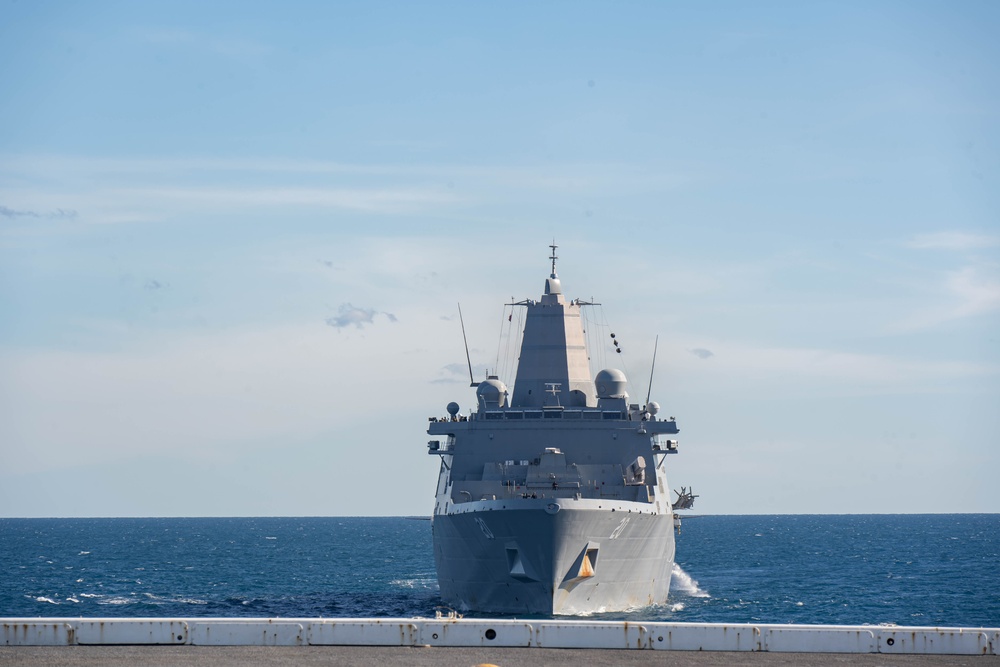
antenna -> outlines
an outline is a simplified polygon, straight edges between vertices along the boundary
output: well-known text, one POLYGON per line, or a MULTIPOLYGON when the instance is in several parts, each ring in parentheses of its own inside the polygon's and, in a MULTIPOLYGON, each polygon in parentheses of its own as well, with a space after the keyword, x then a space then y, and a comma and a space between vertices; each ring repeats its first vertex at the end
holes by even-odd
POLYGON ((647 397, 644 405, 648 405, 651 393, 651 388, 653 377, 653 371, 655 368, 655 362, 656 354, 658 343, 658 336, 657 334, 654 344, 654 352, 652 360, 650 376, 649 384, 647 392, 647 397))
POLYGON ((556 260, 558 257, 555 253, 558 246, 555 243, 553 238, 553 243, 549 246, 552 250, 552 253, 550 257, 552 261, 552 266, 551 277, 554 278, 556 277, 556 260))
POLYGON ((469 351, 466 334, 464 327, 464 320, 461 311, 460 303, 458 303, 458 307, 465 348, 470 376, 470 387, 477 387, 479 383, 474 381, 471 363, 471 359, 469 355, 469 351))

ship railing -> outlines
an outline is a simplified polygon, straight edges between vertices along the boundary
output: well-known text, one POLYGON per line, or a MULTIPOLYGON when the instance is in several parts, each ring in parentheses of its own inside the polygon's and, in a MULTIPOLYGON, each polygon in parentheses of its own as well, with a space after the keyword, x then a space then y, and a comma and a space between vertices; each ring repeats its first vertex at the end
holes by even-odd
POLYGON ((584 409, 562 408, 564 409, 550 409, 514 410, 510 409, 498 410, 485 410, 473 415, 471 419, 500 420, 562 419, 605 420, 616 420, 623 421, 628 420, 628 413, 622 410, 584 409))
POLYGON ((441 454, 450 453, 453 449, 455 441, 455 436, 448 436, 443 442, 439 439, 435 439, 428 441, 428 454, 441 454))
POLYGON ((507 480, 502 482, 486 482, 472 481, 461 483, 454 483, 451 494, 453 503, 459 504, 477 501, 493 500, 590 498, 597 499, 635 499, 621 493, 622 489, 612 492, 607 492, 592 483, 568 482, 557 483, 554 489, 551 483, 545 484, 526 483, 522 480, 507 480))

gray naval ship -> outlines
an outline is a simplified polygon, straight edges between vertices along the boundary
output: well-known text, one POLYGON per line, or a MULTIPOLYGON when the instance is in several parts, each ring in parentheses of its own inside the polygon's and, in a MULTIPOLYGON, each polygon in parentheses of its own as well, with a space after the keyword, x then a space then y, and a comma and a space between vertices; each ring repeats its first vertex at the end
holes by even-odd
POLYGON ((632 609, 666 602, 675 554, 674 515, 666 480, 665 459, 677 451, 675 420, 660 418, 657 402, 630 403, 623 371, 605 368, 592 377, 580 308, 597 304, 565 299, 556 270, 556 246, 552 244, 552 268, 540 299, 509 304, 527 309, 513 392, 495 375, 476 384, 477 409, 465 416, 455 402, 449 403, 447 418, 430 418, 428 452, 441 458, 432 522, 435 561, 442 600, 456 609, 494 613, 575 614, 632 609))

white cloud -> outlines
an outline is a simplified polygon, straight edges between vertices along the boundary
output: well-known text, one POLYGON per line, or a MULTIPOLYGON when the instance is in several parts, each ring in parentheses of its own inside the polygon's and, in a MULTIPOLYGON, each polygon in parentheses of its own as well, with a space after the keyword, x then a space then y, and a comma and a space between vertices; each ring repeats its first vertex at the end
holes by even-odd
POLYGON ((927 329, 960 319, 982 315, 1000 309, 1000 272, 995 264, 981 262, 954 270, 933 272, 931 282, 918 302, 916 309, 907 316, 899 318, 891 329, 902 331, 927 329))
POLYGON ((1000 246, 1000 236, 965 233, 965 232, 948 231, 942 232, 918 234, 906 242, 907 247, 918 249, 956 250, 973 250, 1000 246))
POLYGON ((385 312, 380 312, 373 309, 356 307, 349 303, 345 303, 340 306, 338 310, 338 315, 326 319, 326 324, 337 329, 353 326, 360 329, 367 325, 374 324, 376 315, 383 315, 391 322, 398 322, 396 316, 391 313, 385 312))
POLYGON ((954 318, 970 316, 992 311, 1000 308, 1000 280, 995 271, 991 272, 983 267, 969 266, 948 274, 946 285, 959 302, 952 313, 954 318))
POLYGON ((182 205, 193 204, 200 209, 207 204, 233 211, 262 207, 314 207, 378 213, 403 213, 445 204, 453 204, 459 200, 455 195, 441 189, 409 187, 357 188, 336 187, 324 188, 281 187, 245 188, 209 188, 193 187, 149 188, 137 187, 111 190, 106 193, 112 200, 124 198, 137 202, 147 202, 151 206, 167 201, 182 205))
POLYGON ((315 207, 379 213, 423 212, 461 204, 520 201, 551 195, 563 199, 574 196, 600 197, 662 191, 687 183, 690 177, 668 169, 653 171, 636 165, 611 163, 567 163, 539 165, 387 164, 354 164, 330 161, 277 158, 111 158, 30 154, 26 155, 0 155, 0 179, 21 184, 16 190, 0 191, 0 200, 11 210, 46 210, 71 207, 87 222, 163 219, 175 210, 202 212, 208 206, 223 210, 240 211, 257 207, 315 207), (237 174, 247 186, 235 188, 230 185, 237 174))
POLYGON ((413 415, 378 430, 385 442, 404 443, 406 433, 418 427, 421 414, 447 402, 431 382, 440 368, 459 359, 459 350, 443 350, 440 331, 448 326, 434 314, 415 311, 407 313, 408 326, 365 327, 363 335, 347 328, 337 335, 321 322, 196 334, 148 335, 138 344, 113 352, 19 349, 0 350, 0 435, 7 473, 36 471, 105 459, 123 460, 151 453, 225 460, 244 446, 296 442, 326 434, 335 442, 345 442, 347 430, 375 419, 371 406, 390 400, 393 411, 413 415), (419 403, 388 390, 391 384, 421 395, 419 403))

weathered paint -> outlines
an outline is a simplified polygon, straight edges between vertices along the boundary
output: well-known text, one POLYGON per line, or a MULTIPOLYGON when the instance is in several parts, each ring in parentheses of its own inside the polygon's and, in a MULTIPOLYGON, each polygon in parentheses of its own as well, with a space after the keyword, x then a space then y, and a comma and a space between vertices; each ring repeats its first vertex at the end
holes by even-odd
POLYGON ((367 645, 410 646, 417 645, 419 619, 331 619, 310 622, 307 637, 308 643, 312 645, 367 645))
POLYGON ((567 648, 640 649, 690 651, 757 651, 776 652, 1000 655, 1000 628, 786 625, 762 624, 643 623, 557 620, 471 619, 446 618, 382 619, 143 618, 0 618, 0 646, 33 646, 89 644, 152 645, 165 644, 275 646, 318 645, 431 646, 502 646, 567 648))
POLYGON ((877 635, 879 653, 987 655, 993 650, 989 637, 990 630, 979 629, 949 628, 896 627, 892 628, 880 628, 877 635))
POLYGON ((196 645, 239 645, 262 646, 298 646, 306 644, 305 638, 306 634, 304 624, 294 622, 287 622, 277 619, 260 620, 256 619, 218 619, 202 620, 192 619, 187 621, 190 643, 196 645))
POLYGON ((61 620, 44 621, 35 619, 8 619, 2 623, 3 645, 14 646, 55 646, 75 644, 74 628, 69 624, 61 620))
POLYGON ((875 632, 871 629, 852 626, 795 626, 769 626, 763 633, 763 650, 771 652, 809 652, 814 651, 813 647, 822 647, 822 652, 837 653, 876 653, 877 643, 875 632))
POLYGON ((758 651, 763 650, 760 627, 747 624, 694 624, 672 623, 649 623, 651 635, 651 648, 661 650, 700 651, 758 651))
POLYGON ((185 644, 189 642, 187 621, 180 619, 88 619, 80 618, 65 621, 74 627, 77 645, 130 645, 141 644, 156 645, 185 644))
POLYGON ((417 644, 429 646, 484 646, 529 647, 533 645, 534 637, 534 629, 530 623, 513 620, 499 620, 470 623, 457 619, 437 619, 433 620, 422 620, 417 624, 419 633, 417 644))
POLYGON ((535 646, 550 648, 605 648, 610 647, 640 649, 649 648, 648 631, 644 624, 626 622, 551 621, 553 622, 533 622, 535 633, 535 646))

